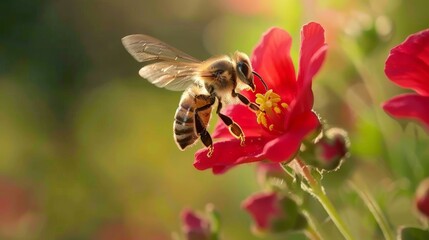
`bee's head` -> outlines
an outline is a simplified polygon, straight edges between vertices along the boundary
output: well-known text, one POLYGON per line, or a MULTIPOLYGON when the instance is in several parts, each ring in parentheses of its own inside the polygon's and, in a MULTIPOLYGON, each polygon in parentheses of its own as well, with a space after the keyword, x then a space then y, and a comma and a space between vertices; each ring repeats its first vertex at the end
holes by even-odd
POLYGON ((267 90, 267 86, 259 74, 256 73, 252 68, 249 57, 245 54, 241 52, 236 51, 234 54, 234 59, 236 63, 236 70, 238 77, 239 80, 249 86, 253 92, 254 92, 256 88, 254 82, 254 75, 256 75, 261 81, 265 88, 265 90, 267 90))
POLYGON ((255 91, 255 87, 253 73, 249 58, 246 54, 236 51, 233 56, 236 63, 236 70, 238 77, 239 80, 250 87, 252 91, 255 91))

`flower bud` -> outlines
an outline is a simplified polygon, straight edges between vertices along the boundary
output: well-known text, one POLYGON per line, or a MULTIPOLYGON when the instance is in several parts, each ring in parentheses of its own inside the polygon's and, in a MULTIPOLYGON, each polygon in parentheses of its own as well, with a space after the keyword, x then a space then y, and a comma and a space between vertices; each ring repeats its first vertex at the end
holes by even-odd
POLYGON ((347 156, 350 144, 347 133, 343 130, 338 128, 332 128, 323 132, 323 136, 316 140, 316 141, 303 156, 304 158, 309 164, 318 168, 330 171, 331 170, 335 170, 339 168, 343 159, 347 156))
POLYGON ((252 229, 257 233, 283 233, 289 231, 301 230, 305 228, 307 224, 306 220, 302 214, 301 214, 297 205, 294 201, 286 196, 276 192, 269 192, 267 193, 257 193, 249 197, 242 203, 242 207, 251 215, 255 223, 252 229))
POLYGON ((429 218, 429 178, 427 178, 421 182, 418 187, 416 193, 415 203, 417 208, 420 213, 428 218, 429 218))
POLYGON ((186 240, 211 240, 218 239, 219 233, 219 226, 220 224, 219 217, 212 204, 208 204, 204 215, 201 215, 191 210, 187 209, 183 210, 181 215, 182 225, 182 231, 184 235, 186 240))
POLYGON ((208 240, 210 236, 210 227, 208 221, 195 213, 191 210, 186 209, 182 212, 181 216, 182 220, 182 230, 185 236, 185 240, 208 240))

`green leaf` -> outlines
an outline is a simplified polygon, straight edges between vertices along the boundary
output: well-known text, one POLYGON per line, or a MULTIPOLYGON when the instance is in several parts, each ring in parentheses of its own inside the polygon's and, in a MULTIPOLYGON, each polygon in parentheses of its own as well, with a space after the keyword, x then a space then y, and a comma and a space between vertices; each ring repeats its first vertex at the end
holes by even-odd
POLYGON ((429 232, 426 228, 426 230, 418 228, 412 227, 401 227, 399 230, 398 235, 398 239, 401 240, 425 240, 429 239, 429 232))

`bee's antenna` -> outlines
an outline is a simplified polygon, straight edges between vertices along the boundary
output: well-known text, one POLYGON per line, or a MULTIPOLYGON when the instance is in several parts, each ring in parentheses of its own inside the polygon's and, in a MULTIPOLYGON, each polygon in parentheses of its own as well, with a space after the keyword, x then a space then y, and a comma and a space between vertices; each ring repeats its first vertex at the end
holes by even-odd
POLYGON ((253 71, 251 72, 258 77, 264 86, 266 92, 268 89, 268 88, 266 84, 262 78, 257 72, 253 71))

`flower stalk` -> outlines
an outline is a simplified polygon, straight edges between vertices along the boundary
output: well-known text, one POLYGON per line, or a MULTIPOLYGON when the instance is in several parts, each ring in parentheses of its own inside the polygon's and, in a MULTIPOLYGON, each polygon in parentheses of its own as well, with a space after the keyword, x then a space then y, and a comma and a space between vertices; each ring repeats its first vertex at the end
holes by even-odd
POLYGON ((300 159, 296 158, 295 157, 295 161, 301 169, 301 173, 309 185, 311 189, 311 194, 313 194, 321 204, 332 220, 345 239, 350 240, 354 239, 351 234, 349 230, 343 221, 340 217, 337 211, 333 205, 330 200, 326 195, 321 184, 314 178, 309 169, 307 165, 303 163, 300 159))
POLYGON ((303 215, 306 217, 308 223, 308 227, 304 232, 304 233, 309 239, 314 240, 321 240, 326 239, 322 234, 323 232, 319 230, 320 228, 320 226, 318 226, 311 215, 307 210, 303 209, 302 210, 303 215))
POLYGON ((322 239, 317 231, 309 225, 305 230, 304 232, 307 237, 312 240, 322 240, 322 239))

